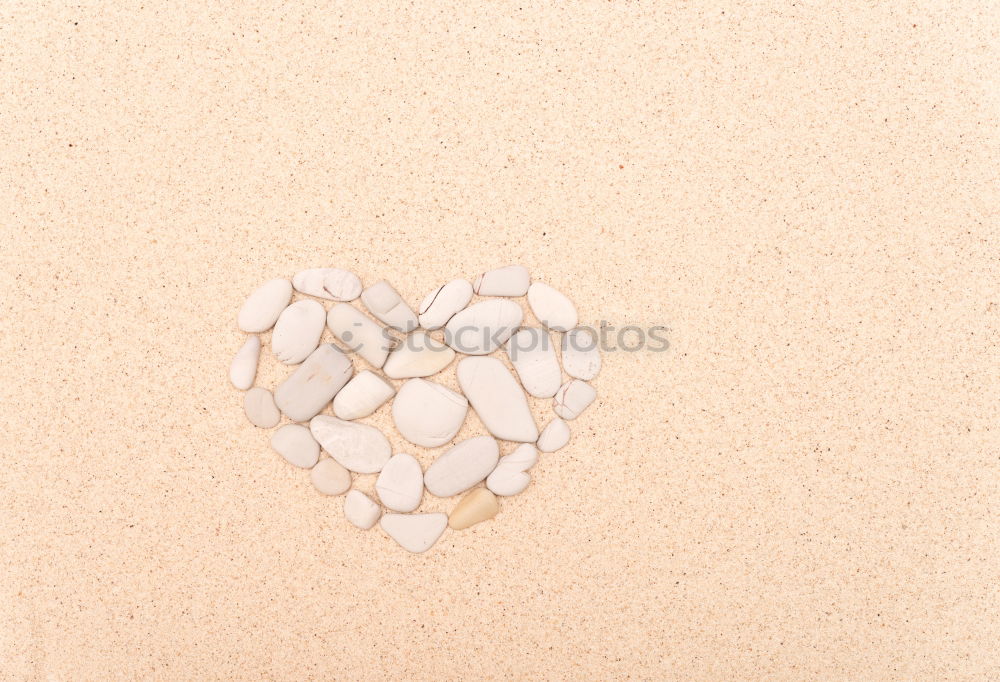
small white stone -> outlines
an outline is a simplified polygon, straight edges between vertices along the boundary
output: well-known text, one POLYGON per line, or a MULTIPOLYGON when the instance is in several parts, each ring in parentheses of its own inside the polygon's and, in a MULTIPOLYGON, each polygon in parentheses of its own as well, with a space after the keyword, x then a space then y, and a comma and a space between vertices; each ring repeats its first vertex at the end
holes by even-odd
POLYGON ((331 308, 327 316, 327 326, 339 341, 350 350, 356 352, 365 360, 377 368, 381 368, 395 342, 388 331, 372 320, 356 308, 346 303, 339 303, 331 308))
POLYGON ((567 420, 576 419, 596 398, 596 390, 586 382, 576 379, 572 379, 564 384, 554 396, 553 410, 560 417, 567 420))
POLYGON ((437 373, 446 367, 455 358, 455 350, 435 339, 425 332, 417 330, 408 335, 389 355, 382 369, 389 378, 398 379, 430 376, 437 373))
POLYGON ((275 402, 282 412, 294 421, 302 422, 307 421, 322 411, 350 378, 353 372, 353 365, 348 357, 336 347, 331 344, 323 344, 318 348, 288 377, 279 385, 275 392, 275 402))
POLYGON ((570 430, 568 424, 562 419, 557 417, 552 419, 542 432, 536 443, 538 450, 545 453, 554 452, 560 449, 567 444, 570 438, 570 430))
POLYGON ((563 367, 569 376, 586 381, 593 379, 599 372, 601 365, 601 355, 595 335, 588 328, 575 328, 565 333, 562 340, 561 350, 563 367))
POLYGON ((412 310, 402 299, 396 290, 386 280, 382 280, 362 291, 361 297, 362 302, 373 316, 393 328, 405 333, 410 332, 418 326, 418 321, 412 310))
POLYGON ((470 355, 485 355, 491 353, 508 340, 521 325, 524 313, 520 305, 512 301, 504 299, 494 299, 475 304, 456 314, 445 326, 445 342, 457 351, 470 355))
POLYGON ((496 467, 499 457, 499 448, 495 439, 489 436, 478 436, 460 442, 440 456, 426 471, 424 477, 425 486, 430 493, 438 497, 449 497, 463 492, 485 479, 496 467))
POLYGON ((365 494, 357 490, 350 490, 346 496, 344 506, 345 517, 350 523, 363 530, 370 529, 378 520, 382 512, 381 508, 365 494))
POLYGON ((422 470, 419 463, 411 454, 397 454, 386 463, 378 477, 375 485, 376 491, 383 505, 391 510, 399 512, 410 512, 416 509, 420 504, 424 487, 422 470))
POLYGON ((332 496, 344 494, 351 487, 352 479, 349 471, 332 458, 323 458, 310 470, 310 478, 317 490, 323 494, 332 496))
POLYGON ((544 326, 555 331, 566 331, 576 326, 578 321, 578 316, 574 305, 565 295, 547 284, 540 282, 535 282, 529 287, 527 295, 529 304, 534 314, 544 326))
POLYGON ((461 389, 489 432, 498 439, 532 443, 537 440, 539 434, 524 393, 517 381, 500 360, 492 357, 468 357, 458 363, 457 378, 461 389))
POLYGON ((417 445, 430 448, 437 447, 451 440, 461 428, 468 410, 468 402, 464 396, 436 383, 417 378, 406 381, 400 388, 392 406, 392 414, 394 422, 401 435, 409 441, 417 445))
POLYGON ((514 297, 523 296, 528 291, 530 279, 528 270, 524 266, 513 265, 492 270, 480 275, 476 280, 473 288, 476 294, 484 296, 497 296, 514 297))
POLYGON ((376 374, 368 370, 362 370, 338 392, 333 401, 333 411, 336 417, 345 420, 352 420, 369 416, 394 395, 395 391, 394 387, 376 374))
POLYGON ((267 331, 273 326, 281 313, 291 300, 292 292, 292 284, 286 279, 274 279, 262 285, 253 292, 246 300, 238 314, 238 325, 241 330, 252 333, 267 331))
POLYGON ((260 428, 272 428, 280 422, 280 412, 276 406, 271 392, 263 388, 257 387, 247 391, 244 397, 244 407, 246 415, 251 423, 260 428))
POLYGON ((244 344, 234 356, 230 368, 230 379, 235 388, 246 390, 253 386, 257 370, 261 346, 260 338, 254 334, 247 338, 244 344))
POLYGON ((505 346, 505 350, 525 389, 530 395, 540 398, 551 398, 562 384, 561 373, 553 342, 546 330, 538 328, 523 328, 513 335, 505 346))
POLYGON ((518 494, 524 490, 530 482, 530 475, 526 472, 536 464, 538 456, 535 446, 528 443, 520 445, 511 453, 501 458, 497 466, 487 478, 486 483, 487 488, 498 496, 510 496, 518 494))
POLYGON ((473 287, 468 281, 461 279, 455 279, 440 287, 426 296, 419 307, 419 322, 422 327, 428 330, 434 330, 443 326, 457 313, 467 307, 473 295, 473 287))
POLYGON ((271 446, 277 452, 288 462, 295 466, 303 468, 311 468, 315 466, 319 458, 320 452, 320 447, 307 427, 297 424, 288 424, 277 430, 271 438, 271 446))
POLYGON ((272 333, 271 342, 272 349, 279 361, 285 364, 298 364, 304 361, 318 346, 325 324, 326 312, 322 304, 314 300, 307 299, 296 302, 285 308, 279 317, 272 333))
POLYGON ((415 553, 422 553, 429 549, 439 539, 447 525, 448 517, 445 513, 425 513, 423 514, 387 514, 382 517, 380 524, 383 530, 406 550, 415 553))
POLYGON ((330 300, 347 302, 355 299, 361 294, 362 286, 360 279, 351 272, 336 268, 314 268, 301 271, 293 277, 292 282, 294 288, 302 293, 330 300))
POLYGON ((314 438, 319 442, 323 449, 348 470, 362 474, 378 473, 391 457, 391 448, 387 439, 377 428, 359 423, 346 421, 320 414, 310 421, 310 430, 314 438))

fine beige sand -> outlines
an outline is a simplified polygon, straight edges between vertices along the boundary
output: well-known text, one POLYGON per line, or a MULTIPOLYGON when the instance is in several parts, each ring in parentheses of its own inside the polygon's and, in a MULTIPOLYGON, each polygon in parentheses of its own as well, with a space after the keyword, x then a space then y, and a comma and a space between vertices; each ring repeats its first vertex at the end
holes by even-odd
MULTIPOLYGON (((0 446, 0 678, 13 680, 224 679, 330 680, 997 679, 1000 675, 1000 241, 998 236, 1000 5, 986 2, 488 3, 13 2, 0 6, 0 446), (388 277, 412 305, 445 280, 516 262, 575 299, 583 322, 668 327, 668 352, 605 353, 596 403, 576 421, 567 448, 541 457, 526 492, 504 501, 495 520, 445 535, 427 555, 406 554, 380 531, 357 531, 343 520, 342 498, 325 498, 268 447, 268 434, 248 424, 226 368, 243 339, 234 318, 245 296, 261 282, 311 266, 346 266, 368 283, 388 277)), ((284 370, 267 362, 259 381, 271 387, 284 370)), ((449 510, 456 500, 426 499, 424 509, 449 510)))

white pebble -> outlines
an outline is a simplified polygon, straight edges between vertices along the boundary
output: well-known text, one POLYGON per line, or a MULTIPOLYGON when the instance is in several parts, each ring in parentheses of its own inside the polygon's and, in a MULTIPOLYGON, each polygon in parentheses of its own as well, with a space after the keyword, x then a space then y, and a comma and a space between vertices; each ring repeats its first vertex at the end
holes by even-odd
POLYGON ((380 525, 384 531, 405 549, 414 553, 421 553, 427 551, 440 537, 448 523, 448 516, 443 513, 425 513, 423 514, 387 514, 382 517, 380 525))
POLYGON ((314 300, 308 299, 296 302, 285 308, 277 320, 271 339, 272 349, 279 361, 285 364, 298 364, 305 360, 318 346, 325 324, 326 312, 322 304, 314 300))
POLYGON ((532 443, 538 439, 538 431, 524 393, 517 381, 500 360, 492 357, 469 357, 460 361, 457 370, 457 378, 461 389, 489 432, 498 439, 532 443))
POLYGON ((394 387, 376 374, 368 370, 363 370, 347 383, 337 394, 333 400, 333 411, 336 417, 345 420, 352 420, 368 416, 374 412, 394 395, 395 391, 394 387))
POLYGON ((386 280, 382 280, 362 291, 361 300, 371 314, 384 323, 393 328, 405 333, 413 330, 419 325, 416 316, 412 310, 402 299, 396 290, 386 280))
POLYGON ((486 487, 495 494, 502 496, 510 496, 518 494, 526 488, 531 480, 527 471, 537 463, 538 454, 534 445, 526 443, 520 445, 511 453, 501 458, 496 467, 486 480, 486 487))
POLYGON ((241 330, 253 333, 267 331, 273 326, 281 313, 291 300, 292 292, 292 284, 286 279, 274 279, 262 285, 253 292, 246 300, 238 314, 238 325, 241 330))
POLYGON ((277 452, 288 462, 296 467, 311 468, 315 466, 319 458, 320 452, 320 447, 307 427, 297 424, 288 424, 277 430, 271 438, 271 446, 277 452))
POLYGON ((261 346, 260 337, 251 334, 246 340, 244 344, 234 356, 230 368, 230 379, 235 388, 242 390, 247 390, 253 385, 257 370, 261 346))
POLYGON ((392 414, 394 422, 401 435, 409 441, 417 445, 430 448, 439 446, 451 440, 461 428, 468 410, 468 402, 464 396, 436 383, 417 378, 406 381, 400 388, 392 406, 392 414))
POLYGON ((601 357, 596 336, 587 328, 575 328, 565 333, 562 340, 561 350, 563 367, 569 376, 586 381, 593 379, 598 373, 601 367, 601 357))
POLYGON ((416 509, 420 504, 424 487, 422 470, 419 463, 411 454, 397 454, 390 459, 383 468, 377 479, 375 486, 376 491, 383 505, 391 510, 399 512, 410 512, 416 509))
POLYGON ((330 300, 347 302, 355 299, 361 294, 362 286, 360 279, 351 272, 336 268, 314 268, 301 271, 293 277, 292 282, 294 288, 302 293, 330 300))
POLYGON ((570 430, 568 424, 562 419, 557 417, 552 419, 542 432, 536 443, 538 450, 545 453, 554 452, 560 449, 567 444, 570 438, 570 430))
POLYGON ((567 420, 575 419, 593 402, 596 396, 596 390, 586 382, 576 379, 572 379, 564 384, 554 396, 553 410, 560 417, 567 420))
POLYGON ((524 266, 512 265, 492 270, 480 275, 476 280, 473 288, 476 294, 484 296, 499 296, 514 297, 523 296, 528 290, 530 280, 528 271, 524 266))
POLYGON ((387 331, 356 308, 346 303, 339 303, 331 308, 327 316, 327 326, 339 341, 352 351, 356 352, 365 360, 377 368, 382 367, 394 342, 387 331))
POLYGON ((336 347, 331 344, 323 344, 318 348, 289 376, 279 385, 275 392, 275 402, 282 412, 294 421, 305 422, 321 412, 350 378, 353 372, 353 365, 348 357, 336 347))
POLYGON ((346 496, 344 506, 345 517, 350 523, 363 530, 370 529, 378 520, 382 512, 380 506, 363 493, 357 490, 350 490, 346 496))
POLYGON ((495 439, 489 436, 478 436, 460 442, 441 455, 427 470, 424 475, 424 483, 429 492, 438 497, 449 497, 463 492, 485 479, 496 467, 499 457, 499 448, 495 439))
POLYGON ((417 330, 413 332, 400 342, 396 349, 390 353, 382 369, 389 378, 397 379, 432 376, 443 369, 455 358, 455 350, 435 339, 425 332, 417 330))
POLYGON ((320 414, 310 421, 310 430, 313 436, 329 454, 348 470, 362 474, 378 473, 391 457, 391 448, 387 439, 377 428, 359 423, 346 421, 320 414))
POLYGON ((504 299, 496 299, 477 303, 456 314, 445 326, 445 342, 457 351, 470 355, 485 355, 491 353, 508 340, 521 325, 524 313, 520 305, 512 301, 504 299))
POLYGON ((310 477, 313 484, 321 494, 334 496, 343 494, 351 487, 352 479, 349 471, 332 458, 323 458, 310 470, 310 477))
POLYGON ((530 395, 540 398, 551 398, 562 384, 562 377, 553 342, 546 330, 538 328, 523 328, 512 336, 505 346, 505 350, 525 389, 530 395))
POLYGON ((272 428, 280 422, 280 414, 271 392, 263 388, 257 387, 249 390, 244 397, 244 407, 246 415, 252 424, 261 428, 272 428))
POLYGON ((529 287, 527 295, 529 304, 534 314, 544 326, 555 331, 566 331, 576 326, 578 321, 578 317, 576 309, 572 302, 563 294, 547 284, 540 282, 535 282, 529 287))
POLYGON ((457 279, 451 281, 435 290, 426 296, 419 307, 419 322, 422 327, 428 330, 435 330, 445 325, 454 315, 467 307, 473 295, 473 287, 467 280, 457 279))

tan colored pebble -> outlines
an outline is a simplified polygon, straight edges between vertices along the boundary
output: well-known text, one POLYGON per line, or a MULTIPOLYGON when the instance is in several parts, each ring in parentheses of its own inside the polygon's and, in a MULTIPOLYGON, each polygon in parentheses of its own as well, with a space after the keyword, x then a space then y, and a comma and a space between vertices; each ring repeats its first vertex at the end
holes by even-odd
POLYGON ((328 457, 322 459, 311 469, 310 474, 311 481, 318 491, 326 495, 341 495, 350 489, 352 482, 351 473, 335 460, 328 457))
POLYGON ((499 505, 496 496, 486 488, 476 488, 465 495, 451 513, 448 520, 448 525, 455 530, 461 530, 494 517, 499 512, 499 505))
POLYGON ((244 404, 245 413, 250 422, 257 427, 267 429, 272 428, 278 424, 281 416, 270 390, 258 387, 250 389, 245 395, 244 404))

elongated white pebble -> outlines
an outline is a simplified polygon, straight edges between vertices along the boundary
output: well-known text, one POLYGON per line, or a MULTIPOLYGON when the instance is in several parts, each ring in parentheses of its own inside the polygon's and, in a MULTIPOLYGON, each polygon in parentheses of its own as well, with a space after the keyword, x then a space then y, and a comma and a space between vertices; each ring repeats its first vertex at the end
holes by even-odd
POLYGON ((351 272, 336 268, 314 268, 301 271, 293 277, 292 282, 294 288, 302 293, 330 300, 347 302, 355 299, 361 294, 362 286, 360 279, 351 272))
POLYGON ((381 368, 394 344, 392 338, 384 328, 356 308, 346 303, 338 303, 331 308, 327 316, 327 326, 339 341, 352 351, 356 352, 365 360, 377 368, 381 368))
POLYGON ((491 473, 496 466, 499 458, 499 448, 495 439, 489 436, 477 436, 460 442, 441 455, 427 470, 424 475, 425 486, 430 493, 438 497, 449 497, 465 491, 483 480, 491 473))
POLYGON ((251 423, 260 428, 272 428, 280 422, 280 412, 276 406, 271 392, 263 388, 257 387, 249 390, 244 396, 244 407, 246 415, 251 423))
POLYGON ((578 317, 576 309, 572 302, 563 294, 547 284, 540 282, 534 282, 529 288, 527 294, 528 301, 532 311, 542 324, 553 331, 566 331, 576 326, 578 321, 578 317))
POLYGON ((350 472, 332 458, 323 458, 310 470, 310 477, 313 484, 321 494, 334 496, 343 494, 350 489, 352 482, 350 472))
POLYGON ((553 409, 556 414, 566 420, 572 420, 579 416, 594 400, 596 396, 596 390, 586 382, 576 379, 572 379, 564 384, 555 395, 553 409))
POLYGON ((366 495, 358 490, 350 490, 345 497, 344 509, 345 517, 350 523, 363 530, 370 529, 378 520, 382 512, 381 507, 366 495))
POLYGON ((425 513, 423 514, 385 514, 381 520, 381 526, 384 531, 406 550, 415 553, 422 553, 429 549, 440 537, 447 526, 448 516, 443 513, 425 513))
POLYGON ((394 387, 376 374, 368 370, 363 370, 356 375, 338 392, 333 401, 333 410, 336 417, 345 420, 352 420, 368 416, 374 412, 394 395, 395 391, 394 387))
POLYGON ((462 530, 481 522, 495 517, 499 510, 499 504, 495 495, 489 490, 485 488, 477 488, 468 492, 449 515, 448 526, 454 530, 462 530))
POLYGON ((430 376, 444 369, 455 358, 455 350, 435 339, 425 332, 418 330, 408 334, 389 355, 382 369, 389 378, 398 379, 430 376))
POLYGON ((519 494, 527 487, 531 479, 527 471, 537 463, 538 453, 534 445, 527 443, 516 446, 513 452, 501 458, 496 467, 486 479, 486 485, 488 489, 497 495, 508 496, 519 494))
POLYGON ((288 424, 277 430, 271 438, 271 446, 277 452, 288 462, 295 466, 303 468, 311 468, 315 466, 319 458, 320 452, 320 447, 307 427, 297 424, 288 424))
POLYGON ((279 409, 293 421, 304 422, 319 414, 348 381, 353 373, 353 365, 348 357, 340 350, 331 344, 324 344, 319 347, 288 377, 279 385, 275 392, 275 401, 279 409))
POLYGON ((488 431, 497 438, 504 440, 534 443, 539 434, 525 395, 517 381, 501 361, 493 357, 468 357, 459 362, 456 374, 460 387, 488 431))
POLYGON ((246 390, 253 386, 257 370, 261 346, 260 338, 255 335, 250 335, 242 346, 235 354, 230 367, 230 379, 234 387, 241 390, 246 390))
POLYGON ((484 296, 497 296, 514 297, 523 296, 528 291, 530 279, 528 270, 524 266, 512 265, 485 272, 478 277, 473 286, 475 293, 484 296))
POLYGON ((565 333, 562 340, 561 349, 563 368, 569 376, 586 381, 593 379, 601 369, 601 355, 595 335, 588 328, 575 328, 565 333))
POLYGON ((539 451, 547 453, 557 451, 567 444, 570 438, 570 429, 567 423, 563 419, 556 417, 551 420, 543 430, 536 444, 539 451))
POLYGON ((434 330, 443 326, 457 313, 467 307, 473 295, 473 287, 467 280, 457 279, 451 281, 435 290, 426 296, 419 307, 419 323, 424 329, 434 330))
POLYGON ((378 473, 391 457, 391 448, 387 439, 377 428, 359 423, 347 421, 324 415, 319 415, 310 420, 310 430, 314 438, 319 442, 323 449, 348 470, 362 474, 378 473))
POLYGON ((562 376, 554 345, 547 330, 532 327, 521 329, 511 337, 505 346, 505 350, 524 388, 530 395, 540 398, 552 398, 562 383, 562 376))
POLYGON ((407 380, 400 388, 392 405, 392 414, 394 423, 402 436, 414 444, 427 448, 437 447, 450 441, 460 429, 465 419, 468 409, 468 402, 464 396, 436 383, 418 378, 407 380))
POLYGON ((404 333, 410 332, 418 326, 418 320, 411 308, 404 302, 398 292, 384 279, 362 291, 361 300, 372 315, 387 325, 404 333))
POLYGON ((322 304, 314 300, 306 299, 294 303, 284 309, 276 322, 271 339, 271 347, 279 361, 285 364, 298 364, 304 361, 318 346, 326 322, 326 312, 322 304))
POLYGON ((424 487, 422 470, 419 463, 412 455, 402 453, 393 456, 383 468, 376 481, 375 488, 380 500, 388 509, 399 512, 412 512, 420 505, 424 487))
POLYGON ((463 310, 452 317, 445 327, 445 342, 458 352, 470 355, 487 355, 507 341, 520 326, 523 320, 523 311, 520 305, 512 301, 504 299, 494 299, 475 304, 463 310))
POLYGON ((281 313, 291 300, 292 292, 292 284, 286 279, 273 279, 262 285, 250 294, 239 311, 237 323, 240 329, 244 331, 253 333, 266 331, 273 326, 281 313))

